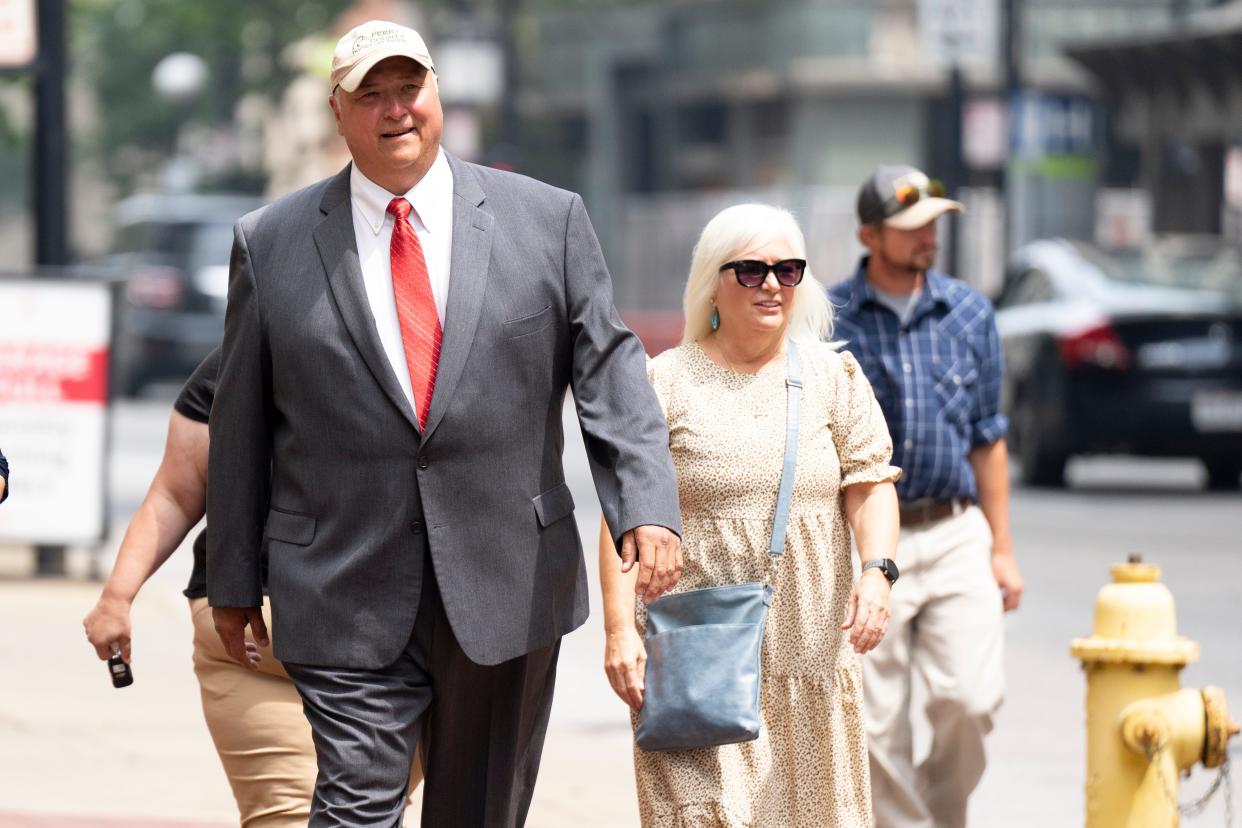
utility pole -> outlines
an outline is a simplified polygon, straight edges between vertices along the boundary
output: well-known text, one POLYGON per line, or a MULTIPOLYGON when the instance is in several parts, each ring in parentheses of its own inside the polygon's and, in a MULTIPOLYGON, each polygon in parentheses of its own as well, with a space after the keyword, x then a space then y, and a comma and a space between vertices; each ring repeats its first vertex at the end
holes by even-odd
POLYGON ((502 160, 515 169, 521 169, 521 154, 523 142, 522 129, 522 119, 516 102, 521 83, 520 72, 520 58, 517 46, 516 28, 522 8, 522 0, 501 0, 498 4, 500 15, 500 35, 503 64, 503 89, 499 105, 497 131, 497 145, 502 151, 502 160))
MULTIPOLYGON (((67 147, 65 84, 67 72, 66 25, 66 0, 38 0, 36 15, 38 53, 34 67, 35 119, 32 192, 35 232, 35 264, 44 267, 61 267, 68 264, 67 191, 66 179, 67 147)), ((65 574, 65 547, 57 545, 35 545, 36 576, 61 576, 65 574)))
MULTIPOLYGON (((1012 156, 1017 125, 1017 104, 1022 85, 1021 70, 1022 18, 1023 0, 1002 0, 1002 51, 1005 105, 1008 119, 1008 151, 1012 156)), ((1004 248, 1006 260, 1013 247, 1016 237, 1014 222, 1016 207, 1014 164, 1011 156, 1002 172, 1002 186, 1005 208, 1004 237, 1004 248)))
MULTIPOLYGON (((962 142, 962 126, 965 97, 963 75, 959 59, 955 56, 949 72, 947 96, 948 101, 945 128, 948 164, 942 175, 946 192, 950 198, 960 199, 960 189, 966 185, 966 173, 962 142)), ((956 275, 960 273, 960 219, 948 222, 948 263, 949 272, 956 275)))
POLYGON ((35 226, 35 244, 36 264, 43 266, 63 266, 68 264, 67 221, 67 187, 66 183, 67 149, 65 86, 67 72, 66 39, 66 0, 38 0, 37 11, 38 56, 35 63, 35 125, 33 155, 34 178, 32 183, 35 226))

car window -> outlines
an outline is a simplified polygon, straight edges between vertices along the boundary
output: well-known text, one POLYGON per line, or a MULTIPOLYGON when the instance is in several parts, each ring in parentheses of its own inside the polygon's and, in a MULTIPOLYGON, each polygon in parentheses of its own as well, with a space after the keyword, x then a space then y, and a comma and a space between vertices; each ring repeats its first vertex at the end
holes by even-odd
POLYGON ((1129 284, 1170 287, 1236 294, 1242 286, 1242 253, 1237 247, 1216 245, 1208 246, 1177 244, 1166 244, 1139 251, 1084 251, 1084 255, 1111 281, 1129 284))
POLYGON ((225 267, 229 264, 233 235, 232 222, 140 222, 119 228, 113 244, 114 252, 136 254, 158 254, 162 260, 176 261, 192 270, 213 266, 225 267))
POLYGON ((183 222, 152 222, 135 223, 118 229, 117 239, 114 246, 117 252, 130 253, 146 253, 183 254, 190 250, 193 239, 195 225, 183 222))
POLYGON ((195 229, 190 255, 190 266, 195 269, 211 266, 225 266, 229 264, 233 240, 233 229, 231 224, 221 223, 207 223, 198 225, 195 229))
POLYGON ((1051 301, 1054 297, 1054 291, 1050 280, 1046 273, 1038 270, 1030 270, 1021 274, 1010 282, 1002 294, 998 303, 999 307, 1010 307, 1051 301))
POLYGON ((135 253, 150 250, 149 238, 152 226, 148 223, 135 223, 118 228, 113 243, 113 253, 135 253))

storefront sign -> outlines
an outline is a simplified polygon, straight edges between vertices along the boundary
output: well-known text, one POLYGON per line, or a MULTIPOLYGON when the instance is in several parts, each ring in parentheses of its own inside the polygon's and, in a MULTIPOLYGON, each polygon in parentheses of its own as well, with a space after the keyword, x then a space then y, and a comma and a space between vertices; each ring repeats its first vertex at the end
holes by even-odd
POLYGON ((105 531, 105 469, 108 404, 108 372, 111 319, 111 291, 103 284, 32 280, 0 281, 0 446, 10 462, 11 496, 0 508, 0 540, 52 544, 92 543, 101 539, 105 531))

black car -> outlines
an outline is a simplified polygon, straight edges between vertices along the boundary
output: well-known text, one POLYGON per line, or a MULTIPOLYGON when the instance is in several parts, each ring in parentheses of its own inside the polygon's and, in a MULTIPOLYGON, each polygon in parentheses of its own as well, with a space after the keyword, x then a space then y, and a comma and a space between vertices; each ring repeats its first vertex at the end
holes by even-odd
POLYGON ((1064 486, 1066 463, 1073 454, 1103 453, 1199 457, 1205 465, 1210 489, 1237 489, 1242 471, 1242 251, 1215 238, 1168 238, 1141 250, 1105 251, 1084 243, 1055 240, 1034 242, 1017 251, 1007 271, 1005 285, 997 303, 997 324, 1004 345, 1006 362, 1005 407, 1011 417, 1011 438, 1026 484, 1064 486))
POLYGON ((152 381, 182 381, 222 338, 233 223, 244 214, 261 206, 262 200, 251 196, 183 194, 152 194, 129 197, 118 204, 114 212, 115 232, 113 251, 107 262, 125 281, 124 300, 120 307, 115 349, 113 386, 126 395, 136 394, 152 381))

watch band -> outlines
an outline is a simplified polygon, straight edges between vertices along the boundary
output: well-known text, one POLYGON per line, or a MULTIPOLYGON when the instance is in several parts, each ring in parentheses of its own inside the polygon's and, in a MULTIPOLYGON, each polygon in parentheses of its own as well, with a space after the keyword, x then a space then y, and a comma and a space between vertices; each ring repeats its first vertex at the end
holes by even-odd
POLYGON ((879 568, 884 576, 889 581, 890 585, 894 584, 897 579, 897 569, 894 562, 891 559, 885 558, 870 560, 862 566, 861 573, 872 568, 879 568))

